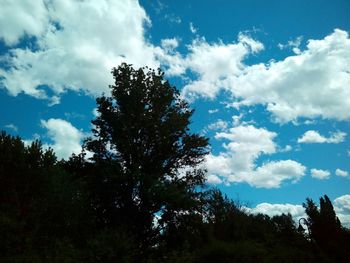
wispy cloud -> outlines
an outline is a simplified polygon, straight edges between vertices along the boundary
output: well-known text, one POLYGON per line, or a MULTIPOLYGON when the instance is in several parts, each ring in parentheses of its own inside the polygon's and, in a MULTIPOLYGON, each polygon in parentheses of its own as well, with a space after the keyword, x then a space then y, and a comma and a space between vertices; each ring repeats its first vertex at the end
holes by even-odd
POLYGON ((15 125, 11 123, 6 125, 5 124, 5 128, 11 129, 12 130, 16 132, 18 131, 18 127, 15 125))

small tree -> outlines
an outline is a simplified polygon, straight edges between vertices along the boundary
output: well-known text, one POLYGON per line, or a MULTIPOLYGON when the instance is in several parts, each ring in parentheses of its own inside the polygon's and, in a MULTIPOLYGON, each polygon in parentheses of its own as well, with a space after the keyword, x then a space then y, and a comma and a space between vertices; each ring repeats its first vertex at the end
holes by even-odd
POLYGON ((197 200, 197 187, 204 183, 204 171, 195 167, 202 162, 204 156, 207 152, 208 139, 189 131, 190 118, 194 111, 189 109, 187 103, 180 98, 179 92, 164 79, 164 73, 146 68, 134 69, 131 65, 124 64, 111 70, 116 83, 110 87, 111 91, 111 97, 103 96, 97 99, 98 109, 98 117, 92 122, 95 127, 93 131, 93 137, 87 139, 84 148, 93 153, 89 169, 91 185, 95 190, 94 207, 100 216, 101 222, 111 224, 124 224, 133 227, 132 232, 137 235, 141 245, 148 246, 155 234, 159 233, 156 228, 165 225, 174 219, 176 215, 187 213, 195 204, 197 200), (156 215, 163 224, 154 224, 156 215))

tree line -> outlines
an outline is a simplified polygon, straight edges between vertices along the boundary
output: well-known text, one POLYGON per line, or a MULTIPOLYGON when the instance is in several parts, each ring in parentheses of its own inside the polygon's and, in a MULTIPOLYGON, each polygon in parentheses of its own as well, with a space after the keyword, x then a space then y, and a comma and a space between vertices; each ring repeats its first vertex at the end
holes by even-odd
POLYGON ((115 83, 110 86, 111 96, 103 95, 97 99, 98 115, 92 122, 94 126, 91 136, 84 141, 82 152, 65 160, 57 160, 53 149, 44 149, 39 140, 26 145, 21 139, 2 132, 0 136, 0 262, 211 262, 349 262, 350 231, 342 226, 328 197, 321 196, 319 206, 310 198, 303 204, 307 215, 302 225, 297 225, 289 213, 272 217, 262 214, 247 213, 241 206, 221 193, 218 189, 207 186, 205 182, 205 171, 200 166, 209 150, 207 138, 191 132, 189 126, 193 112, 181 97, 177 89, 164 79, 164 73, 146 68, 134 69, 131 65, 123 64, 112 70, 115 83))

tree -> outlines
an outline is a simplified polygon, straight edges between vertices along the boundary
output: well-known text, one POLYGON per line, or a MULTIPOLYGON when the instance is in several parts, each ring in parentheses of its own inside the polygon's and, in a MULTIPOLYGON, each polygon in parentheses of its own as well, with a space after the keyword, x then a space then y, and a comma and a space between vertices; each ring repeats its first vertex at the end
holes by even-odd
POLYGON ((97 99, 98 109, 98 117, 92 122, 95 127, 93 131, 93 136, 85 141, 84 148, 94 154, 87 165, 86 174, 93 192, 93 206, 99 216, 101 224, 123 224, 127 226, 132 226, 131 232, 136 235, 141 247, 150 246, 153 237, 158 233, 160 227, 165 228, 175 222, 179 216, 191 212, 197 203, 198 189, 204 182, 204 171, 197 167, 202 161, 204 156, 207 152, 208 139, 189 131, 190 118, 193 113, 186 102, 181 99, 179 92, 164 79, 164 73, 146 68, 134 69, 131 65, 123 64, 111 71, 116 82, 111 87, 111 97, 103 96, 97 99), (154 224, 156 218, 159 218, 158 223, 154 224))
POLYGON ((65 255, 65 259, 71 258, 73 262, 79 248, 83 242, 85 235, 89 233, 86 228, 89 228, 88 217, 85 206, 82 189, 78 183, 72 181, 70 176, 59 167, 52 149, 44 150, 40 142, 36 141, 26 146, 19 137, 13 137, 1 131, 0 136, 0 255, 0 262, 48 262, 61 261, 56 257, 65 255))
POLYGON ((320 206, 318 207, 312 199, 308 198, 306 199, 306 203, 303 204, 306 213, 308 217, 307 222, 310 232, 309 234, 312 240, 321 250, 323 252, 329 256, 329 257, 338 262, 346 262, 342 261, 349 258, 350 254, 348 251, 348 246, 350 243, 350 238, 349 231, 341 226, 341 224, 334 210, 334 208, 330 200, 327 195, 320 198, 320 206))

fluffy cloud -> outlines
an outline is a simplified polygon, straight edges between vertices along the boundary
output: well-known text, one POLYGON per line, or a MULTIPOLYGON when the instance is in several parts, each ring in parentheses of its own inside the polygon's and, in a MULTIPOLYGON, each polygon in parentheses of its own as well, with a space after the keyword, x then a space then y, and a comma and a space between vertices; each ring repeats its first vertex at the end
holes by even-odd
POLYGON ((232 81, 232 92, 234 96, 240 98, 242 105, 265 104, 267 108, 275 117, 277 121, 284 122, 294 120, 300 117, 312 118, 319 117, 329 119, 346 120, 350 119, 350 101, 347 99, 350 95, 350 90, 347 88, 350 83, 350 73, 348 69, 350 65, 350 40, 347 32, 340 30, 335 30, 333 33, 321 40, 309 40, 306 49, 298 55, 288 57, 281 61, 272 62, 268 64, 258 64, 246 68, 244 73, 232 81))
POLYGON ((346 171, 342 170, 338 168, 337 170, 336 168, 335 174, 338 176, 344 177, 348 177, 349 173, 346 171))
POLYGON ((314 178, 322 180, 329 179, 330 175, 330 172, 327 170, 315 169, 311 169, 311 176, 314 178))
POLYGON ((22 37, 26 35, 41 35, 45 30, 49 19, 48 14, 44 1, 20 0, 10 0, 12 1, 1 0, 0 3, 1 7, 0 12, 0 22, 1 26, 0 31, 0 38, 9 46, 17 44, 22 37))
POLYGON ((207 155, 205 164, 208 171, 209 176, 215 175, 221 179, 226 183, 230 183, 245 182, 256 187, 275 188, 280 187, 281 183, 285 181, 297 182, 305 173, 306 168, 298 162, 291 160, 274 161, 265 163, 258 168, 254 162, 263 154, 272 154, 277 151, 277 147, 273 140, 278 135, 263 128, 257 128, 251 125, 243 125, 231 128, 228 132, 222 132, 216 133, 215 139, 225 139, 229 141, 222 146, 227 150, 216 155, 213 154, 207 155))
POLYGON ((43 146, 47 147, 51 147, 55 152, 58 158, 68 158, 73 153, 77 154, 81 152, 81 142, 85 135, 70 123, 64 120, 60 119, 54 119, 52 118, 46 121, 41 119, 41 126, 47 129, 47 136, 54 142, 51 144, 47 144, 43 146))
POLYGON ((319 134, 318 132, 313 130, 308 130, 310 131, 305 132, 302 137, 298 138, 298 143, 336 143, 334 144, 340 143, 344 141, 347 134, 343 132, 338 131, 330 134, 330 137, 327 138, 319 134))
POLYGON ((230 44, 225 44, 221 41, 210 44, 203 38, 196 38, 188 47, 188 53, 185 57, 177 52, 170 53, 163 49, 157 49, 157 57, 162 63, 168 67, 167 72, 170 75, 183 75, 188 70, 195 74, 198 78, 189 82, 183 89, 183 95, 189 99, 194 98, 198 95, 211 98, 215 97, 220 89, 229 89, 229 78, 233 75, 241 75, 244 68, 242 61, 251 53, 256 53, 264 48, 263 44, 254 40, 248 36, 241 33, 238 37, 238 41, 230 44))
POLYGON ((294 183, 300 180, 301 177, 304 176, 306 168, 301 164, 295 161, 291 160, 280 160, 282 161, 269 162, 260 167, 255 170, 254 177, 253 181, 255 185, 260 186, 267 188, 274 188, 279 187, 282 182, 290 180, 294 183))
POLYGON ((279 61, 271 60, 268 64, 261 63, 248 66, 243 63, 244 59, 250 54, 260 52, 263 48, 263 44, 240 33, 237 43, 226 44, 221 42, 210 44, 203 39, 198 39, 188 46, 188 55, 184 58, 178 53, 174 56, 163 56, 163 63, 171 65, 176 64, 177 74, 181 75, 188 70, 192 71, 198 77, 187 84, 183 91, 184 95, 190 98, 201 96, 213 99, 222 89, 232 93, 232 105, 236 107, 244 105, 248 106, 259 104, 265 105, 267 110, 271 112, 275 120, 282 123, 296 120, 301 117, 308 118, 318 118, 344 120, 350 120, 350 92, 348 88, 350 84, 350 40, 347 32, 336 28, 333 33, 320 40, 309 40, 305 51, 298 50, 296 54, 279 61))
MULTIPOLYGON (((37 98, 49 98, 48 93, 41 86, 46 85, 57 95, 67 89, 88 91, 86 92, 99 95, 108 88, 108 84, 112 84, 112 77, 109 72, 112 67, 117 65, 124 61, 139 66, 149 65, 156 68, 159 64, 154 59, 153 47, 144 39, 144 24, 149 22, 148 17, 137 1, 132 0, 122 1, 71 1, 65 0, 39 1, 13 1, 9 4, 2 5, 0 16, 3 19, 0 36, 9 46, 9 53, 0 59, 6 62, 6 68, 0 69, 1 83, 13 96, 23 92, 37 98), (33 38, 33 45, 22 48, 11 46, 20 40, 23 34, 33 38)), ((53 103, 57 102, 57 96, 52 96, 53 103)))

